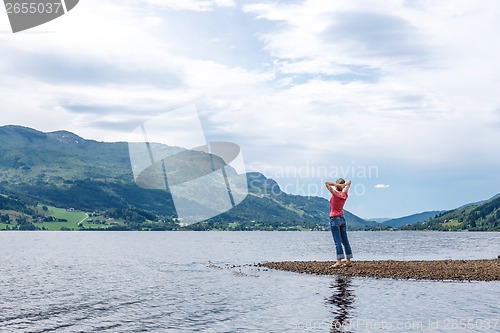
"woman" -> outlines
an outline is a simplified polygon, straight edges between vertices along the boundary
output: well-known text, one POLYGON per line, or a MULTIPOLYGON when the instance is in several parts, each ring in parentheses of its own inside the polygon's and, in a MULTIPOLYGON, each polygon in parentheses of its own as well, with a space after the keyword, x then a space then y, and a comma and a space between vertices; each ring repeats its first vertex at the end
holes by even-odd
POLYGON ((338 178, 336 183, 328 182, 325 183, 327 189, 331 192, 332 196, 330 200, 330 224, 332 233, 336 248, 337 262, 331 267, 340 267, 342 264, 342 259, 346 258, 345 266, 351 266, 352 251, 348 239, 346 229, 346 222, 344 216, 343 207, 348 196, 348 191, 351 184, 350 180, 346 182, 343 178, 338 178), (345 250, 345 257, 343 252, 342 244, 345 250))

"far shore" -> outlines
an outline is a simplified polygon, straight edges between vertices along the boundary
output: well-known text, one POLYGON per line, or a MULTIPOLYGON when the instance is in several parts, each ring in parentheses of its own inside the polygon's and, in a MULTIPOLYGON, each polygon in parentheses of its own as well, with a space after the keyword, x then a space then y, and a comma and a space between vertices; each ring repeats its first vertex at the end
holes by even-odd
MULTIPOLYGON (((42 232, 50 231, 51 232, 55 231, 57 232, 62 231, 66 232, 93 231, 158 231, 163 232, 176 231, 211 232, 253 232, 251 231, 258 232, 326 232, 330 233, 330 230, 309 230, 305 229, 297 230, 284 229, 264 230, 255 229, 241 230, 213 229, 202 230, 186 229, 178 228, 180 229, 154 230, 144 229, 140 230, 130 229, 126 229, 121 226, 117 227, 111 227, 107 228, 103 227, 99 228, 74 228, 52 229, 38 229, 34 230, 30 229, 29 230, 23 229, 12 229, 0 228, 0 233, 3 232, 20 231, 27 232, 31 231, 42 232)), ((349 232, 402 232, 425 232, 448 233, 477 233, 484 232, 491 233, 500 232, 495 230, 418 230, 400 230, 396 229, 392 230, 382 230, 375 229, 371 230, 349 230, 349 232)))

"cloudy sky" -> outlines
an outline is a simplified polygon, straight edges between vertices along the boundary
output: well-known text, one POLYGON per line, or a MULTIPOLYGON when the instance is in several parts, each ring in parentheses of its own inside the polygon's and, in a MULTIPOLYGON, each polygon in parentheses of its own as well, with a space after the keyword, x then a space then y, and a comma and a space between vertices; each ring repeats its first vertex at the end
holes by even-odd
POLYGON ((428 210, 452 209, 466 203, 486 199, 500 192, 500 20, 500 1, 341 1, 314 0, 298 1, 167 0, 82 0, 72 11, 56 20, 22 33, 12 34, 6 13, 0 13, 0 104, 2 112, 0 125, 17 124, 44 131, 69 130, 85 138, 103 141, 126 141, 130 132, 142 123, 171 110, 195 104, 208 141, 231 141, 240 145, 248 171, 259 171, 276 179, 287 192, 305 195, 328 196, 322 182, 342 176, 354 182, 346 208, 361 217, 396 217, 428 210))

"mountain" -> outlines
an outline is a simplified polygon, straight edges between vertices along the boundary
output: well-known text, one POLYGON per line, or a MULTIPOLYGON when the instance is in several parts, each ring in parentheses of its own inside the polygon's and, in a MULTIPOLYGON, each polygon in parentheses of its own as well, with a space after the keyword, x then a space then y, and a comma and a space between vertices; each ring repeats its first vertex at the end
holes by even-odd
POLYGON ((453 210, 443 212, 432 218, 424 222, 417 223, 411 226, 402 227, 399 229, 422 230, 432 230, 453 231, 457 230, 480 231, 500 231, 500 195, 495 195, 494 197, 479 204, 469 204, 453 210))
MULTIPOLYGON (((101 142, 84 139, 74 133, 63 131, 45 133, 29 128, 17 126, 2 126, 0 130, 0 193, 14 198, 25 205, 41 204, 90 212, 97 211, 107 211, 109 216, 122 216, 127 223, 127 229, 141 229, 141 223, 147 220, 175 221, 176 213, 171 195, 167 190, 152 190, 139 187, 134 181, 130 161, 127 142, 101 142)), ((240 204, 227 212, 192 226, 195 230, 220 229, 250 230, 254 229, 264 230, 304 228, 311 229, 328 229, 329 201, 323 198, 294 195, 283 192, 275 181, 259 173, 249 173, 239 177, 247 177, 249 188, 249 194, 240 204)), ((350 230, 371 229, 379 224, 366 221, 346 211, 346 216, 350 230)), ((186 165, 192 158, 198 158, 202 152, 185 152, 186 165)), ((164 149, 174 152, 185 151, 181 148, 164 146, 164 149)), ((224 162, 214 155, 215 164, 224 162)), ((179 168, 178 173, 186 172, 187 168, 179 168)))
POLYGON ((480 205, 487 202, 497 198, 500 197, 500 193, 499 193, 488 199, 475 202, 466 204, 461 206, 455 209, 461 210, 459 209, 462 209, 471 206, 475 206, 480 205))
POLYGON ((414 224, 416 223, 425 221, 432 217, 434 217, 438 214, 439 214, 445 211, 426 211, 428 212, 424 212, 398 218, 390 219, 383 222, 382 223, 383 226, 386 226, 396 228, 403 226, 407 224, 414 224))
POLYGON ((369 219, 365 219, 369 221, 375 221, 373 222, 381 223, 392 219, 394 218, 367 218, 369 219))

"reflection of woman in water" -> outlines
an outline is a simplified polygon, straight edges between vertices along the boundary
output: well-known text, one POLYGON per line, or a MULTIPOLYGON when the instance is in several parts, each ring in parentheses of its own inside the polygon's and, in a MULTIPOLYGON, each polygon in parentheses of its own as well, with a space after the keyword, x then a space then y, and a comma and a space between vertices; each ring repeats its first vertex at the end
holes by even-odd
POLYGON ((328 182, 325 183, 327 189, 331 192, 332 196, 330 200, 330 224, 333 237, 336 246, 337 262, 331 267, 340 267, 342 264, 342 259, 346 258, 345 266, 351 266, 352 251, 348 239, 346 229, 346 222, 344 215, 343 207, 348 196, 348 191, 351 184, 350 180, 346 182, 343 178, 338 178, 336 183, 328 182), (345 250, 345 257, 343 252, 342 244, 345 250))
POLYGON ((336 281, 330 286, 335 290, 331 297, 327 299, 328 304, 334 305, 337 309, 332 312, 336 315, 332 322, 331 331, 332 333, 341 332, 346 332, 348 322, 346 322, 349 318, 349 312, 353 307, 354 300, 355 298, 353 290, 351 288, 351 281, 349 277, 342 277, 340 276, 336 278, 336 281))

